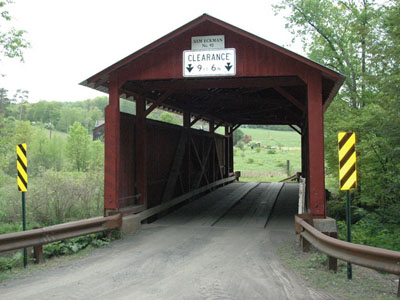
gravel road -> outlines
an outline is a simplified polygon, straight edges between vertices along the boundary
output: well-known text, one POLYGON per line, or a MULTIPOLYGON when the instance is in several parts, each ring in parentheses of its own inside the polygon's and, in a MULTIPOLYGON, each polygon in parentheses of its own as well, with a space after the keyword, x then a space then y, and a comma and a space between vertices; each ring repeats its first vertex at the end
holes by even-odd
POLYGON ((0 300, 35 299, 113 299, 238 299, 335 299, 307 287, 304 281, 293 274, 282 265, 276 254, 278 248, 295 240, 293 221, 298 194, 297 184, 261 183, 234 183, 215 191, 150 224, 144 224, 140 232, 112 243, 111 246, 95 250, 89 256, 56 266, 33 272, 32 276, 19 279, 7 280, 0 283, 0 300))

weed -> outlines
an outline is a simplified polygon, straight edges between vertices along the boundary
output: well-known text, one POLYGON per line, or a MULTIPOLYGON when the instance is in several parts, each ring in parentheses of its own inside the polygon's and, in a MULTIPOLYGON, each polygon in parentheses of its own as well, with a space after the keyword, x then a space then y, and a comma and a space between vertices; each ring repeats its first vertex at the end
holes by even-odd
POLYGON ((250 158, 248 158, 247 163, 250 164, 254 163, 254 159, 250 158))
POLYGON ((73 254, 89 246, 101 247, 110 243, 109 239, 105 237, 104 233, 99 233, 97 234, 93 234, 56 242, 48 244, 43 247, 43 252, 45 257, 48 258, 55 256, 68 255, 73 254))
POLYGON ((22 262, 23 257, 21 251, 20 251, 16 253, 11 257, 0 257, 0 271, 5 271, 10 270, 22 262))

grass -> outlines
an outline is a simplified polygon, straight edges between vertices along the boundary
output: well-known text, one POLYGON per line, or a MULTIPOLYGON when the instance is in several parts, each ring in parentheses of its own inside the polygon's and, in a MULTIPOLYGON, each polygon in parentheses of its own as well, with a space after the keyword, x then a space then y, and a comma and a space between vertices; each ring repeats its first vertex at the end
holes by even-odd
POLYGON ((338 261, 338 271, 335 273, 327 269, 327 256, 317 252, 304 253, 294 244, 279 248, 277 252, 279 256, 287 268, 291 269, 309 285, 314 288, 337 297, 338 299, 357 300, 373 299, 376 300, 393 300, 400 299, 396 297, 397 287, 396 276, 389 274, 384 274, 365 268, 353 264, 353 280, 347 280, 347 270, 346 263, 342 261, 338 261))
POLYGON ((301 144, 301 139, 299 134, 294 131, 279 131, 262 129, 256 128, 258 129, 250 128, 240 128, 246 135, 250 135, 253 141, 259 141, 262 145, 266 146, 285 147, 289 147, 293 148, 294 147, 300 150, 301 144))

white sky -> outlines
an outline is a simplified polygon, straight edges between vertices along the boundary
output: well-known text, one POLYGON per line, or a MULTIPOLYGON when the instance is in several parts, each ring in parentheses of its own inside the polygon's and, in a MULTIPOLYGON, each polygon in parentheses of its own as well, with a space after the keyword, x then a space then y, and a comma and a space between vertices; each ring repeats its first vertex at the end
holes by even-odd
POLYGON ((72 101, 88 99, 104 94, 86 87, 81 87, 78 83, 179 27, 205 13, 301 54, 301 46, 288 47, 292 37, 284 28, 285 20, 280 16, 274 16, 271 5, 279 0, 188 0, 184 1, 174 0, 160 1, 145 0, 15 0, 15 4, 7 5, 13 19, 12 25, 18 29, 28 30, 26 37, 33 47, 25 51, 25 63, 20 63, 18 59, 3 59, 0 63, 0 74, 6 74, 5 78, 0 78, 0 86, 9 90, 10 97, 16 89, 29 90, 29 102, 36 102, 40 100, 72 101))

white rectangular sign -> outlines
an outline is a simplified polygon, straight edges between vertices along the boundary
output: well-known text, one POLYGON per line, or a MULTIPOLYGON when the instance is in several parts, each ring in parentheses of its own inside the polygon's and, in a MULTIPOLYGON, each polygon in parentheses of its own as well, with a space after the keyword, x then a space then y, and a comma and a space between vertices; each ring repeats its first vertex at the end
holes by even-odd
POLYGON ((225 39, 224 35, 216 35, 214 36, 196 36, 191 38, 191 42, 192 50, 197 50, 204 49, 202 50, 213 49, 224 49, 225 47, 225 39))
POLYGON ((236 73, 236 50, 232 48, 232 49, 204 50, 187 50, 183 52, 183 77, 221 76, 234 76, 236 73))

